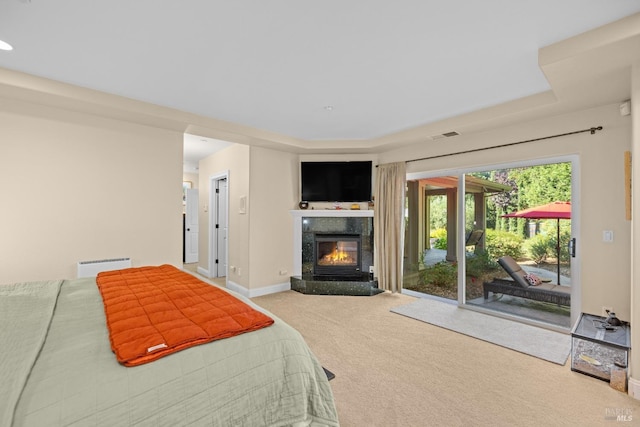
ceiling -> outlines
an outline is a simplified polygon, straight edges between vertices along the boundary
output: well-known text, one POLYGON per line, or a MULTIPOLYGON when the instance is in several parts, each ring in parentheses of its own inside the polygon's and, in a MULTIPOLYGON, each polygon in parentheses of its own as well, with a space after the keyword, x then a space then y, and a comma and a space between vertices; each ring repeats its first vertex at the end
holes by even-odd
POLYGON ((184 140, 183 172, 196 174, 199 173, 199 162, 200 160, 209 156, 220 150, 221 150, 233 144, 225 141, 184 133, 184 140))
POLYGON ((14 51, 0 51, 0 67, 173 109, 247 129, 246 134, 261 132, 273 141, 303 149, 361 149, 383 144, 390 138, 434 123, 438 134, 457 129, 446 128, 451 119, 525 100, 548 98, 553 68, 548 73, 541 68, 540 49, 640 11, 640 0, 482 0, 396 0, 305 1, 295 0, 186 0, 114 0, 99 2, 80 0, 3 0, 0 4, 0 39, 13 45, 14 51))

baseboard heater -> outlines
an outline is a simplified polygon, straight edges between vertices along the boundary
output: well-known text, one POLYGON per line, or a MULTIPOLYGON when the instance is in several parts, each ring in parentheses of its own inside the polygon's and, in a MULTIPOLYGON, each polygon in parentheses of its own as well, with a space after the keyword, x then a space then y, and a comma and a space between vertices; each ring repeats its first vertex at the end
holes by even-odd
POLYGON ((113 259, 109 259, 85 261, 78 262, 77 267, 77 278, 90 277, 94 277, 101 272, 122 269, 131 267, 131 258, 115 258, 113 259))

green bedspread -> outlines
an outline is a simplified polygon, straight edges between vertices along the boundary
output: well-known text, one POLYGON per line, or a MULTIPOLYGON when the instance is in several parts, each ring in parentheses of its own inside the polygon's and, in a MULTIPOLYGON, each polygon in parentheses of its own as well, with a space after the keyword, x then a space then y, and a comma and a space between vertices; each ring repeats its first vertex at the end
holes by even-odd
POLYGON ((43 281, 45 282, 22 283, 0 286, 0 376, 2 385, 0 389, 0 426, 11 426, 14 410, 30 372, 44 343, 55 306, 62 281, 43 281))
MULTIPOLYGON (((4 380, 0 397, 16 394, 17 405, 2 407, 3 422, 14 413, 14 426, 229 426, 338 426, 338 420, 330 386, 322 368, 298 332, 272 314, 275 324, 268 328, 184 350, 151 363, 131 368, 120 365, 111 351, 101 299, 93 278, 62 282, 51 321, 39 315, 46 309, 37 309, 40 328, 17 319, 18 315, 31 318, 36 310, 12 315, 11 324, 16 326, 14 337, 40 335, 44 340, 39 347, 37 338, 29 338, 31 351, 19 351, 24 355, 35 352, 35 363, 22 363, 14 357, 0 360, 3 379, 12 371, 16 371, 15 384, 24 383, 24 389, 6 389, 4 380)), ((233 294, 255 308, 262 310, 248 299, 233 294)), ((0 345, 6 349, 4 333, 0 345)), ((5 307, 0 300, 0 314, 5 307)))

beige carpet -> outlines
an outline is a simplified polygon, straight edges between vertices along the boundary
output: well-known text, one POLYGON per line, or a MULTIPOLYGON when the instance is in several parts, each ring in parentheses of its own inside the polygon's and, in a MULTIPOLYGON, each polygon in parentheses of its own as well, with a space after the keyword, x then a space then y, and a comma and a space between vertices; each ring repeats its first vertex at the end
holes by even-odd
POLYGON ((322 364, 337 376, 331 383, 342 427, 486 426, 575 426, 640 425, 640 402, 609 387, 608 383, 571 371, 569 365, 558 365, 432 325, 392 313, 390 308, 413 302, 414 297, 386 293, 371 297, 325 296, 305 295, 289 291, 252 299, 300 331, 322 364), (631 411, 634 422, 618 424, 605 418, 617 409, 631 411))

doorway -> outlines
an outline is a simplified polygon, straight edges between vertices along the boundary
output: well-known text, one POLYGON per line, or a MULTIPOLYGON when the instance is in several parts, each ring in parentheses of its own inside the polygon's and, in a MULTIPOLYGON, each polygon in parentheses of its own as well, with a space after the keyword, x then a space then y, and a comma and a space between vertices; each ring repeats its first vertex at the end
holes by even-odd
POLYGON ((223 277, 227 277, 228 239, 228 172, 224 172, 210 177, 210 200, 209 229, 209 270, 210 278, 223 277))

